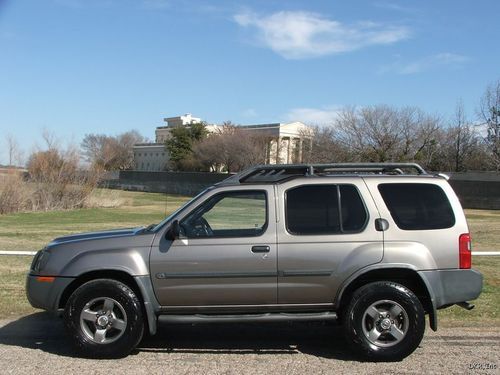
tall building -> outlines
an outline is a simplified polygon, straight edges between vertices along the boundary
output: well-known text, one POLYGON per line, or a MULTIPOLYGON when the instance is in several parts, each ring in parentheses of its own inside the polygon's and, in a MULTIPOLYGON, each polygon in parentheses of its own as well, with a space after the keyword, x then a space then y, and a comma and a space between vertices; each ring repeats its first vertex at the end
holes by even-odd
MULTIPOLYGON (((266 137, 268 141, 266 145, 266 164, 282 164, 299 163, 303 161, 304 151, 311 141, 311 128, 300 122, 291 122, 289 123, 277 123, 246 125, 239 126, 240 129, 250 132, 249 134, 266 137)), ((193 124, 202 122, 201 118, 194 117, 190 114, 186 114, 182 116, 165 118, 166 126, 157 127, 155 131, 155 143, 140 144, 134 145, 134 160, 136 170, 149 171, 160 171, 168 168, 169 156, 164 144, 170 137, 170 131, 177 126, 189 126, 193 124)), ((222 125, 211 124, 206 126, 209 133, 217 133, 222 127, 222 125)))

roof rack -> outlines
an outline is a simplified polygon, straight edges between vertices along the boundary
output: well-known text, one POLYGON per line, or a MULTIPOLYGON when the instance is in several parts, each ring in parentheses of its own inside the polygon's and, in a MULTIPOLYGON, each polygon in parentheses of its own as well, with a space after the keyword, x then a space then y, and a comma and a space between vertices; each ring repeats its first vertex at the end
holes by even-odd
POLYGON ((308 176, 324 176, 336 174, 356 174, 360 173, 383 174, 396 175, 411 174, 424 175, 428 173, 418 164, 414 163, 334 163, 330 164, 288 164, 266 165, 259 165, 248 169, 224 180, 224 183, 243 183, 266 182, 277 182, 287 180, 292 178, 308 176), (408 172, 413 170, 413 174, 408 172))

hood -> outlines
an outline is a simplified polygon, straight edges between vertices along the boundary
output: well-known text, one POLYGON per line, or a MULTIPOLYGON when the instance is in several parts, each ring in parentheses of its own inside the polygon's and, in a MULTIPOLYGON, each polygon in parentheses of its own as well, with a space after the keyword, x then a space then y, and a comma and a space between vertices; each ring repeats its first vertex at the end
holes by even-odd
POLYGON ((127 237, 134 236, 143 231, 144 227, 138 227, 136 228, 130 228, 110 230, 102 231, 81 233, 58 237, 53 240, 49 243, 47 247, 50 247, 61 244, 76 241, 80 241, 102 239, 114 237, 127 237))

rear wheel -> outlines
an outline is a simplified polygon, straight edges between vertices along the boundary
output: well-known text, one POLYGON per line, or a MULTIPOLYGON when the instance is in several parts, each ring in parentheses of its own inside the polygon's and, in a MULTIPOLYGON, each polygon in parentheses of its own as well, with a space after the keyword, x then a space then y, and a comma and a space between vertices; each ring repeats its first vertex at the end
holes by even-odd
POLYGON ((381 281, 368 284, 358 289, 354 294, 345 312, 344 321, 344 327, 346 334, 353 349, 366 358, 373 360, 390 361, 403 359, 414 351, 422 340, 425 328, 425 312, 420 302, 413 292, 402 285, 392 282, 381 281))
POLYGON ((126 356, 141 340, 144 329, 141 304, 134 291, 124 284, 115 280, 100 279, 88 282, 79 287, 70 297, 66 306, 64 314, 65 324, 76 346, 85 356, 97 358, 113 358, 126 356))

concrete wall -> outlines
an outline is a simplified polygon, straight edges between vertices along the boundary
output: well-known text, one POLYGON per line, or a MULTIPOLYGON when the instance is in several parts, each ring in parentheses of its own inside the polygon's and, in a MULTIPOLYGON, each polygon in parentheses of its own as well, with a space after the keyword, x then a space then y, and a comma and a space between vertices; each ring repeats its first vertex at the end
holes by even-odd
MULTIPOLYGON (((120 171, 119 180, 107 180, 103 185, 112 188, 130 190, 178 194, 191 196, 196 194, 205 188, 214 184, 228 177, 228 174, 216 173, 178 172, 155 172, 133 171, 120 171)), ((446 173, 451 177, 449 181, 459 198, 464 208, 491 209, 500 209, 500 173, 496 172, 468 172, 464 173, 446 173)))
POLYGON ((449 181, 459 198, 464 208, 489 209, 500 210, 500 173, 496 172, 466 172, 462 173, 446 173, 451 177, 449 181))
POLYGON ((229 177, 229 174, 215 173, 181 172, 156 172, 134 171, 120 171, 119 180, 110 180, 106 181, 105 186, 112 188, 116 188, 126 190, 153 192, 176 194, 191 196, 195 195, 206 188, 229 177))

